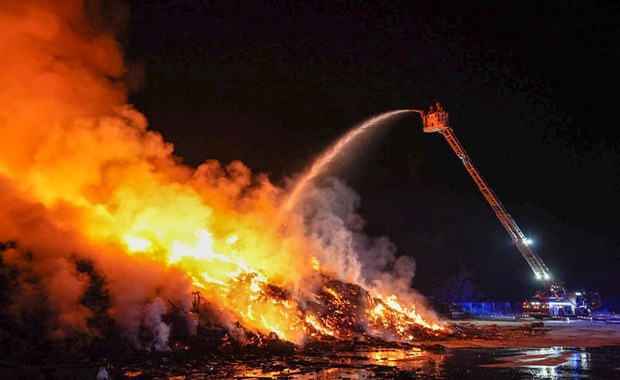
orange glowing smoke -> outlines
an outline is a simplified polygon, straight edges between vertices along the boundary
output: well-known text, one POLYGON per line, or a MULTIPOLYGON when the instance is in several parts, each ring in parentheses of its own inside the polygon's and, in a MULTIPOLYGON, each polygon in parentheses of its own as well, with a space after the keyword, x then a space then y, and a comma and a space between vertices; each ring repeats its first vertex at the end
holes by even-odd
POLYGON ((413 264, 410 259, 396 258, 389 241, 366 239, 358 228, 342 221, 354 214, 357 199, 351 190, 335 182, 327 189, 308 187, 304 202, 312 208, 317 218, 291 211, 282 217, 280 204, 287 191, 272 184, 266 175, 253 173, 242 163, 237 161, 224 165, 210 159, 196 168, 182 165, 159 133, 148 129, 146 117, 127 103, 127 92, 122 79, 126 73, 123 56, 111 32, 95 28, 96 7, 87 7, 79 0, 56 1, 5 0, 0 3, 0 193, 0 242, 16 242, 2 254, 4 263, 18 269, 21 277, 38 280, 23 281, 11 310, 17 313, 42 294, 57 316, 49 335, 62 338, 75 333, 97 333, 88 322, 95 312, 80 300, 93 281, 91 274, 80 269, 78 262, 91 262, 96 273, 104 278, 111 305, 107 313, 138 346, 165 349, 171 328, 162 320, 171 300, 188 308, 197 289, 220 311, 221 323, 228 327, 240 322, 245 328, 264 333, 275 332, 279 337, 301 345, 312 330, 331 333, 323 321, 299 314, 323 287, 323 274, 368 287, 376 297, 389 300, 407 322, 442 330, 435 316, 411 305, 421 300, 409 288, 413 264), (389 274, 363 259, 380 256, 382 262, 401 264, 401 273, 389 274), (344 197, 345 210, 333 212, 324 191, 344 197), (270 298, 269 285, 286 290, 288 298, 270 298), (152 341, 145 342, 136 337, 140 328, 152 331, 152 341), (398 290, 400 301, 389 297, 398 290), (354 250, 352 241, 360 242, 354 250))

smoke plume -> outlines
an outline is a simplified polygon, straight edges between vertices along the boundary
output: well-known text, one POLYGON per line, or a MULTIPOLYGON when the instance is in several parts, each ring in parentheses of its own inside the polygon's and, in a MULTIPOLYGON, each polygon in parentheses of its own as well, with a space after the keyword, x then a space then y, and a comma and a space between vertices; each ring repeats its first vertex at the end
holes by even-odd
MULTIPOLYGON (((360 283, 381 292, 407 291, 415 269, 411 259, 397 258, 395 247, 385 238, 371 239, 363 235, 363 219, 355 213, 360 198, 350 189, 335 180, 325 187, 309 187, 302 214, 281 216, 278 204, 286 191, 271 183, 266 174, 256 174, 238 160, 225 165, 210 159, 195 168, 181 164, 172 144, 148 127, 147 118, 128 103, 124 57, 115 34, 120 31, 127 14, 123 7, 73 0, 5 0, 0 3, 0 195, 0 240, 3 265, 12 269, 9 313, 17 319, 33 307, 42 305, 50 312, 45 331, 50 338, 59 339, 79 335, 101 335, 102 326, 94 321, 103 314, 119 325, 121 332, 139 348, 161 350, 167 348, 172 328, 166 319, 172 304, 185 312, 191 308, 194 292, 199 290, 217 311, 223 325, 232 326, 239 320, 250 329, 266 332, 291 324, 281 312, 295 303, 277 306, 255 300, 251 291, 243 287, 243 281, 277 286, 293 294, 301 302, 319 285, 320 272, 329 273, 342 280, 360 283), (113 23, 106 11, 121 17, 113 23), (98 303, 93 300, 97 292, 103 301, 98 303)), ((283 327, 277 332, 295 342, 303 342, 303 332, 283 327)))

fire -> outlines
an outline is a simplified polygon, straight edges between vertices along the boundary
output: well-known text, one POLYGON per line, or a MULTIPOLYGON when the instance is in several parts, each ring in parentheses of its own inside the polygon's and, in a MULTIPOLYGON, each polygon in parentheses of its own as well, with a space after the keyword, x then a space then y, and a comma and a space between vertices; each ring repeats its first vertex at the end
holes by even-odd
MULTIPOLYGON (((221 325, 231 328, 239 323, 246 330, 301 344, 313 337, 328 336, 343 338, 367 334, 393 339, 413 340, 412 327, 440 331, 445 329, 432 311, 420 313, 406 277, 393 279, 411 294, 406 302, 391 295, 392 289, 382 288, 379 276, 359 287, 369 264, 361 261, 358 251, 335 244, 337 235, 348 241, 359 239, 359 232, 342 223, 334 230, 296 209, 282 206, 289 190, 272 184, 265 174, 254 174, 243 163, 235 161, 225 165, 210 159, 195 168, 184 165, 173 153, 173 146, 148 127, 146 117, 127 103, 127 94, 121 79, 126 70, 120 50, 112 35, 90 25, 82 1, 4 1, 0 7, 0 79, 4 85, 0 93, 0 200, 4 206, 0 212, 0 242, 17 242, 3 253, 3 262, 35 277, 59 317, 54 333, 60 336, 92 332, 87 322, 95 312, 81 302, 85 291, 94 284, 94 275, 103 276, 111 306, 107 312, 139 346, 165 348, 171 330, 162 317, 168 312, 167 300, 177 302, 188 310, 194 292, 200 292, 216 311, 221 325), (150 329, 154 338, 149 342, 140 341, 137 332, 142 328, 150 329), (93 274, 80 268, 80 262, 92 262, 93 274), (334 243, 326 244, 321 238, 326 237, 334 243)), ((309 207, 331 215, 330 220, 343 221, 321 202, 321 188, 306 186, 307 199, 297 195, 309 207)), ((375 246, 375 254, 383 252, 375 246)))

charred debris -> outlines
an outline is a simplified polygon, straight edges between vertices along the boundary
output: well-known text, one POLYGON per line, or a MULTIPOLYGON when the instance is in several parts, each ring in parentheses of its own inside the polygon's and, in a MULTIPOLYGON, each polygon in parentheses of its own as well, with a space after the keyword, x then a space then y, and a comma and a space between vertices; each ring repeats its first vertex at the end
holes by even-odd
MULTIPOLYGON (((128 368, 133 363, 173 363, 190 366, 198 361, 204 366, 211 362, 219 364, 261 360, 267 363, 285 363, 297 365, 309 358, 327 357, 367 349, 419 349, 431 351, 442 351, 443 347, 432 342, 449 339, 496 339, 503 334, 537 334, 541 332, 531 328, 522 328, 509 331, 496 328, 485 328, 465 323, 454 324, 450 329, 439 331, 426 328, 414 323, 408 324, 407 336, 414 339, 404 340, 384 338, 404 333, 392 330, 388 320, 372 321, 362 311, 383 301, 373 298, 360 286, 326 278, 324 289, 316 292, 315 300, 306 304, 303 312, 310 313, 337 334, 329 335, 309 328, 309 339, 302 347, 281 339, 275 333, 263 334, 247 330, 239 322, 233 328, 221 326, 219 312, 200 292, 195 292, 192 306, 188 311, 178 302, 170 299, 165 321, 171 327, 168 347, 164 350, 156 350, 149 344, 153 339, 146 329, 140 332, 140 347, 126 337, 119 326, 107 313, 111 304, 104 278, 96 271, 92 262, 74 257, 76 268, 90 278, 90 284, 81 302, 95 313, 88 320, 89 333, 76 333, 61 339, 48 333, 54 329, 56 313, 50 306, 35 276, 5 262, 4 257, 6 251, 16 247, 17 242, 0 242, 0 358, 0 367, 7 367, 28 365, 49 366, 71 363, 115 363, 116 368, 128 368), (386 332, 383 337, 367 332, 381 330, 386 332), (189 326, 192 321, 197 322, 193 330, 189 326)), ((290 296, 284 289, 271 285, 265 285, 262 290, 263 296, 273 299, 286 299, 290 296)))

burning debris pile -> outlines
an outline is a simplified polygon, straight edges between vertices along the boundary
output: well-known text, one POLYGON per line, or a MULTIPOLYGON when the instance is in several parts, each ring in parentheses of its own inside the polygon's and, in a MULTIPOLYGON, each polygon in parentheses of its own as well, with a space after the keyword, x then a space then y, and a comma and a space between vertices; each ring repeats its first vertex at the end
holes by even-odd
MULTIPOLYGON (((31 273, 23 273, 17 266, 0 261, 0 284, 3 290, 0 294, 2 330, 7 349, 3 356, 8 360, 25 363, 40 363, 44 356, 46 361, 55 361, 126 357, 132 351, 135 358, 150 352, 174 354, 190 350, 193 355, 206 353, 224 355, 233 353, 292 354, 301 350, 333 350, 345 345, 384 347, 392 342, 403 344, 446 338, 452 332, 448 327, 432 326, 426 327, 416 322, 416 314, 399 308, 399 304, 374 297, 360 286, 323 276, 323 285, 314 295, 314 299, 290 312, 287 317, 292 328, 301 330, 306 338, 302 344, 295 344, 279 337, 277 333, 247 328, 238 320, 233 325, 223 324, 222 310, 197 291, 193 292, 193 302, 189 308, 168 299, 168 305, 157 304, 164 311, 150 320, 145 318, 137 333, 129 340, 123 339, 123 326, 110 317, 111 300, 104 279, 95 273, 92 264, 84 261, 75 262, 80 273, 91 278, 89 287, 82 296, 81 304, 94 311, 87 321, 91 333, 77 333, 62 339, 50 335, 48 330, 56 324, 56 313, 44 293, 36 290, 42 286, 39 279, 31 273), (153 325, 167 326, 167 342, 162 342, 153 325), (30 277, 29 283, 23 283, 20 277, 30 277), (13 314, 16 309, 20 314, 13 314)), ((233 281, 240 287, 256 286, 256 300, 260 302, 285 304, 294 302, 289 291, 269 283, 253 283, 256 275, 246 275, 233 281)), ((11 256, 18 247, 16 242, 0 243, 0 258, 11 256)), ((32 253, 25 260, 32 260, 32 253)))
MULTIPOLYGON (((324 287, 316 292, 314 301, 308 301, 304 308, 299 308, 296 312, 295 327, 305 331, 307 338, 303 346, 319 342, 350 341, 360 342, 381 340, 389 341, 412 342, 446 336, 450 331, 447 327, 432 326, 426 327, 417 323, 414 316, 408 315, 406 311, 396 309, 380 299, 372 297, 369 292, 358 285, 345 283, 341 281, 324 277, 324 287)), ((272 302, 289 302, 291 295, 283 289, 269 284, 262 284, 258 297, 272 302)), ((203 298, 201 294, 196 292, 192 312, 210 321, 214 320, 213 315, 216 311, 203 298)), ((244 339, 236 339, 241 342, 247 342, 250 335, 249 344, 262 345, 262 341, 279 341, 278 335, 272 332, 267 336, 245 332, 244 339)), ((238 328, 244 328, 239 323, 238 328)), ((209 326, 214 327, 212 321, 209 326)))
MULTIPOLYGON (((316 340, 356 340, 413 341, 423 336, 448 332, 442 320, 424 307, 425 299, 410 288, 416 265, 410 257, 395 255, 396 248, 385 238, 372 239, 363 234, 363 221, 357 212, 360 197, 335 179, 315 184, 316 171, 278 187, 264 174, 255 174, 239 160, 225 165, 210 159, 195 168, 184 165, 159 133, 148 129, 146 117, 127 103, 126 79, 130 75, 114 34, 112 19, 127 12, 117 6, 99 7, 84 1, 10 0, 0 2, 0 180, 0 338, 3 354, 16 360, 40 360, 42 355, 100 354, 129 345, 137 350, 165 352, 210 333, 216 348, 229 342, 253 347, 276 341, 299 347, 316 340), (15 342, 24 342, 24 349, 15 349, 15 342)), ((191 347, 209 346, 208 341, 194 342, 191 347)))

